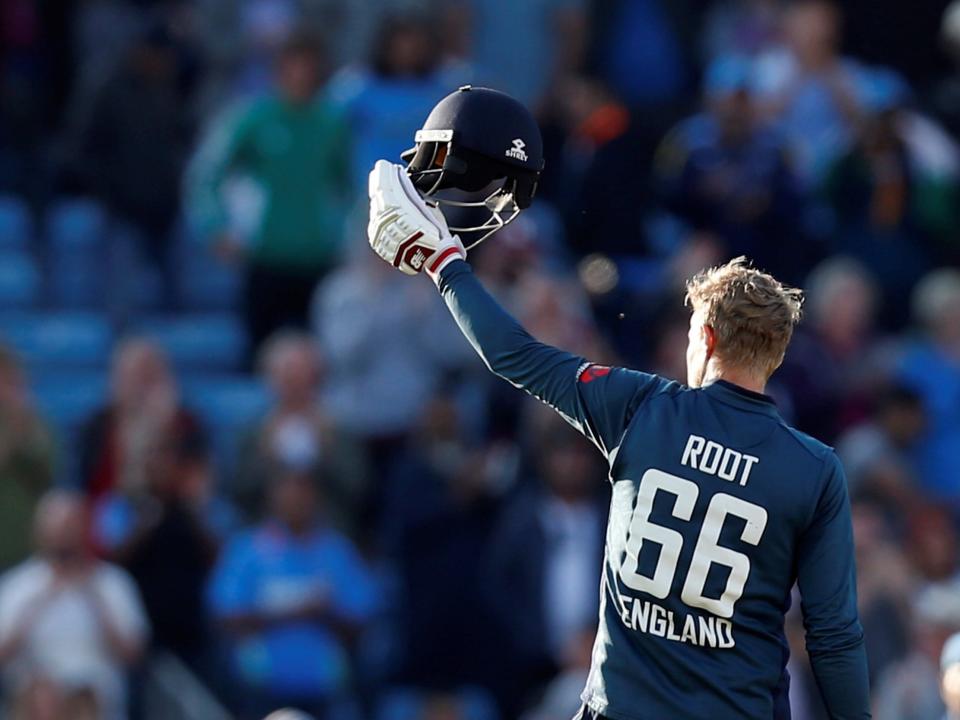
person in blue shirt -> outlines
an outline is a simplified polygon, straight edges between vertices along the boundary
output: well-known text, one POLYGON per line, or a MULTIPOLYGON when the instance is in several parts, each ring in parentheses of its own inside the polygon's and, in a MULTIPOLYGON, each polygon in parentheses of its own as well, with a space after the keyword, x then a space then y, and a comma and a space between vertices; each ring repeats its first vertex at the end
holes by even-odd
POLYGON ((209 588, 209 602, 212 613, 231 639, 234 671, 244 690, 244 711, 257 718, 279 706, 296 707, 322 718, 332 716, 349 685, 349 645, 375 611, 377 594, 374 580, 350 541, 321 523, 316 485, 310 472, 277 469, 271 481, 269 518, 259 526, 236 536, 228 545, 216 569, 209 588))
POLYGON ((492 299, 473 274, 460 241, 449 233, 442 215, 420 198, 402 167, 380 161, 370 175, 370 244, 383 259, 410 274, 421 266, 436 283, 458 325, 492 371, 552 407, 596 445, 608 461, 612 487, 601 588, 600 620, 580 717, 618 720, 789 719, 788 647, 783 626, 794 584, 799 584, 809 659, 828 713, 835 720, 870 718, 869 689, 862 628, 858 619, 851 515, 844 473, 833 450, 788 426, 763 389, 780 364, 800 316, 802 295, 739 258, 696 275, 687 285, 687 301, 692 309, 687 356, 687 386, 626 368, 605 367, 536 341, 492 299), (417 267, 407 262, 412 237, 418 245, 417 267))

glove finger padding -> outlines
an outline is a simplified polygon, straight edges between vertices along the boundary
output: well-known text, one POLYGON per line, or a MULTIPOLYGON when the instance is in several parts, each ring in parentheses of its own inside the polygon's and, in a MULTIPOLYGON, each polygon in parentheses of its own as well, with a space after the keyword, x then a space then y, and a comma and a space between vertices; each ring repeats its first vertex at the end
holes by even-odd
MULTIPOLYGON (((441 212, 426 203, 413 186, 402 166, 379 159, 369 175, 368 189, 370 204, 370 215, 368 227, 368 238, 371 246, 381 258, 406 274, 418 274, 433 257, 445 265, 453 256, 466 257, 458 239, 451 236, 441 212)), ((431 266, 428 271, 438 272, 438 268, 431 266)))

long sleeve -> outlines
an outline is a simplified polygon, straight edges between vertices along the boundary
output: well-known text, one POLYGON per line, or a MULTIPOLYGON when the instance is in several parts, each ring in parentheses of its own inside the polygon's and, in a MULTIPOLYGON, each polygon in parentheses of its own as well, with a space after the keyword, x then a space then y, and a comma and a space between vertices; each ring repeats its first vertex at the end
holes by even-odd
POLYGON ((600 448, 609 459, 616 449, 638 405, 652 393, 669 384, 656 376, 621 368, 610 368, 591 364, 583 358, 538 342, 486 292, 466 262, 454 262, 443 271, 439 284, 441 293, 460 329, 491 371, 552 407, 568 422, 600 448))
POLYGON ((857 607, 852 524, 846 485, 838 459, 831 454, 826 469, 826 483, 812 521, 801 539, 798 551, 798 581, 801 594, 807 647, 813 672, 829 715, 834 720, 860 720, 870 717, 868 670, 862 628, 859 621, 857 607))
POLYGON ((184 191, 187 211, 191 223, 203 238, 213 238, 225 231, 229 225, 229 217, 221 189, 222 184, 231 170, 241 161, 248 123, 251 114, 248 109, 230 111, 222 117, 217 118, 192 159, 185 175, 184 191))

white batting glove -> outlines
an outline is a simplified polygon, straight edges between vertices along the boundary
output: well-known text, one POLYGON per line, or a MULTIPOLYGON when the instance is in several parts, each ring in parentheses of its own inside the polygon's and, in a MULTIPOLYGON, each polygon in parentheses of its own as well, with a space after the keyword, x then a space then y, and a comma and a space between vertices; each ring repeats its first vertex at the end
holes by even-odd
POLYGON ((407 274, 414 275, 424 270, 435 282, 444 267, 455 260, 466 258, 466 252, 458 237, 451 235, 445 219, 439 209, 427 204, 411 182, 403 166, 379 159, 369 175, 368 189, 370 204, 368 235, 370 245, 379 256, 394 267, 407 274))

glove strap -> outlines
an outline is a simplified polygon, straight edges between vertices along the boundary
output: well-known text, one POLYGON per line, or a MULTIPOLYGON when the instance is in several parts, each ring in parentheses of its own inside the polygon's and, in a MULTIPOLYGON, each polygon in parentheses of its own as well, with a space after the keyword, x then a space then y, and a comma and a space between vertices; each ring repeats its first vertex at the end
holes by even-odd
POLYGON ((466 259, 465 253, 459 243, 442 248, 428 263, 425 269, 428 276, 433 280, 435 284, 439 282, 439 277, 442 270, 448 265, 458 259, 466 259))

